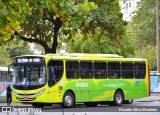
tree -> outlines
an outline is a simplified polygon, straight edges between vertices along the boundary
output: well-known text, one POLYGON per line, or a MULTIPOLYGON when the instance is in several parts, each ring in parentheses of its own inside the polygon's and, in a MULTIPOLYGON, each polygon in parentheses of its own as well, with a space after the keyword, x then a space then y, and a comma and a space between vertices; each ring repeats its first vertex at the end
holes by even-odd
MULTIPOLYGON (((95 3, 97 3, 99 8, 98 8, 93 11, 92 10, 91 16, 93 19, 89 25, 88 27, 90 31, 91 28, 96 31, 95 27, 96 28, 99 28, 104 31, 108 33, 107 35, 106 33, 107 36, 113 40, 122 39, 124 34, 125 34, 126 30, 125 26, 127 25, 127 22, 122 19, 123 17, 123 16, 120 10, 119 4, 119 0, 105 1, 107 0, 99 0, 95 3)), ((103 35, 103 32, 102 33, 103 35)))
POLYGON ((135 51, 135 56, 133 57, 137 57, 146 58, 147 59, 150 65, 151 70, 156 70, 157 65, 156 56, 156 52, 155 47, 147 46, 149 47, 142 47, 142 49, 138 50, 135 51))
POLYGON ((138 47, 137 48, 141 49, 142 47, 150 45, 153 46, 155 46, 156 42, 156 7, 155 9, 156 5, 156 1, 154 0, 143 0, 141 6, 135 13, 135 14, 132 19, 130 24, 129 28, 131 31, 134 39, 136 39, 138 47))
POLYGON ((113 54, 118 54, 127 57, 134 53, 134 42, 130 37, 129 35, 124 36, 123 41, 119 40, 117 43, 113 41, 105 35, 105 34, 100 37, 101 31, 99 30, 97 30, 94 35, 92 33, 88 33, 87 35, 82 34, 80 30, 68 43, 67 48, 67 52, 74 53, 72 52, 83 53, 99 53, 106 54, 104 53, 113 54))
POLYGON ((12 61, 10 57, 8 52, 5 47, 0 46, 0 50, 1 48, 0 53, 0 58, 1 56, 0 62, 0 66, 5 66, 3 67, 7 66, 12 63, 12 61))
POLYGON ((132 37, 135 41, 135 48, 136 50, 134 58, 135 57, 139 57, 148 59, 149 62, 151 66, 151 70, 155 70, 156 68, 156 1, 154 0, 143 0, 140 8, 136 11, 134 16, 129 24, 129 30, 131 31, 132 35, 132 37))
MULTIPOLYGON (((6 26, 11 25, 14 20, 17 24, 17 28, 7 29, 1 29, 1 35, 4 35, 7 31, 9 36, 13 32, 9 32, 9 30, 15 31, 14 32, 14 34, 12 34, 11 39, 7 37, 9 39, 2 39, 4 43, 5 42, 9 40, 12 40, 15 42, 21 40, 28 42, 33 42, 39 44, 44 47, 45 51, 45 53, 56 53, 56 49, 58 45, 58 38, 59 38, 65 33, 62 31, 64 27, 65 29, 71 28, 77 30, 82 23, 85 19, 84 17, 88 15, 91 9, 94 9, 98 7, 93 3, 95 2, 87 2, 87 0, 86 0, 82 3, 77 3, 77 1, 75 0, 33 0, 24 0, 21 2, 16 2, 13 0, 10 1, 6 0, 1 0, 4 1, 2 5, 5 11, 2 17, 4 16, 3 20, 1 20, 1 23, 4 19, 5 20, 7 24, 5 24, 6 26), (11 12, 16 12, 14 13, 18 15, 15 17, 19 17, 20 14, 22 14, 22 19, 14 19, 10 18, 13 13, 11 12)), ((66 33, 67 36, 70 33, 66 33)))
POLYGON ((30 55, 34 54, 33 51, 32 52, 30 48, 27 44, 27 46, 25 46, 22 44, 14 46, 13 44, 9 44, 11 45, 0 46, 1 51, 0 49, 0 55, 1 59, 0 62, 0 66, 7 66, 11 64, 13 62, 12 59, 17 56, 24 55, 30 55))
POLYGON ((5 49, 9 52, 10 58, 12 58, 13 60, 14 57, 22 55, 33 55, 34 54, 33 51, 32 52, 29 45, 26 46, 22 45, 17 45, 15 46, 9 46, 5 49))
POLYGON ((24 1, 26 0, 22 0, 19 2, 20 1, 10 0, 0 0, 0 45, 6 44, 11 36, 16 31, 21 29, 20 24, 24 22, 26 18, 25 16, 30 14, 30 12, 32 8, 32 6, 30 7, 28 6, 28 2, 24 1))
POLYGON ((114 53, 125 56, 125 57, 131 55, 129 54, 134 54, 133 41, 129 33, 127 33, 126 29, 126 25, 127 25, 126 21, 122 20, 122 13, 120 12, 119 1, 117 0, 108 1, 104 0, 99 0, 95 2, 98 4, 98 8, 91 12, 89 16, 90 18, 87 20, 91 20, 89 24, 88 22, 88 26, 82 27, 82 31, 78 31, 77 35, 73 34, 72 35, 68 42, 67 49, 68 52, 75 52, 94 53, 114 53))

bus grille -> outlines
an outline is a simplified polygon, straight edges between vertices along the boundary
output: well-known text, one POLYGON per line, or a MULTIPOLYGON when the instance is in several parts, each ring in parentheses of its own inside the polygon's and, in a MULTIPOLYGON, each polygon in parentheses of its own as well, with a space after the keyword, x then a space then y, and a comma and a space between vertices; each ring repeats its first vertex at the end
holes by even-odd
POLYGON ((33 94, 17 94, 20 96, 31 96, 35 94, 33 94))
POLYGON ((33 101, 37 98, 35 97, 28 97, 28 99, 24 99, 24 97, 17 97, 17 100, 25 102, 29 101, 33 101))

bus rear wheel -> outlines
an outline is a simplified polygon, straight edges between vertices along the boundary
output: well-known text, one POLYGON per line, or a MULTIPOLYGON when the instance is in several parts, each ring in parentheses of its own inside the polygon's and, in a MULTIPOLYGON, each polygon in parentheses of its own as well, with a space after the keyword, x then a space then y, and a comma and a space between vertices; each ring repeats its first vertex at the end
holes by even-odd
POLYGON ((124 97, 123 96, 122 92, 119 90, 117 90, 114 95, 114 101, 109 104, 109 105, 120 106, 122 105, 124 97))
POLYGON ((75 102, 73 94, 71 92, 67 92, 64 94, 62 106, 65 107, 72 107, 73 106, 75 102))

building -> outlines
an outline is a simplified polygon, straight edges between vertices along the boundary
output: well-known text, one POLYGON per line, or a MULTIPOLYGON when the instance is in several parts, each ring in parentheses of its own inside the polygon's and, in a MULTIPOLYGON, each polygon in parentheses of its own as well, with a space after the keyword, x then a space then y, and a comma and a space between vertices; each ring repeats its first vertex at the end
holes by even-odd
POLYGON ((142 0, 119 0, 121 11, 123 14, 123 20, 130 21, 132 16, 134 15, 134 11, 138 9, 140 7, 141 1, 142 0))

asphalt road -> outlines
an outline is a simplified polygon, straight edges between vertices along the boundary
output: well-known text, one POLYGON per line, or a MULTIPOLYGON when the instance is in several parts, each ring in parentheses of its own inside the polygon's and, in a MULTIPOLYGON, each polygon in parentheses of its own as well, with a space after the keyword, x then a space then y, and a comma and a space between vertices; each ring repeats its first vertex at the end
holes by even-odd
MULTIPOLYGON (((22 112, 18 112, 20 111, 19 109, 17 113, 15 110, 16 106, 7 106, 10 107, 12 112, 0 112, 0 115, 108 115, 106 114, 113 115, 149 115, 159 115, 160 113, 160 101, 144 101, 146 102, 140 101, 141 102, 136 101, 131 104, 124 104, 121 106, 115 106, 103 105, 99 105, 96 107, 87 107, 83 104, 78 104, 72 108, 64 108, 59 105, 52 104, 54 105, 50 106, 46 106, 43 108, 38 108, 38 111, 32 112, 25 112, 27 111, 23 109, 22 112)), ((30 105, 22 104, 18 106, 17 107, 21 109, 24 107, 28 108, 32 108, 32 106, 30 105)))
POLYGON ((64 108, 59 105, 46 106, 43 108, 42 109, 43 112, 121 112, 119 111, 126 112, 132 112, 130 111, 138 112, 143 110, 142 109, 142 108, 147 109, 142 111, 144 111, 151 112, 155 111, 153 112, 160 112, 160 101, 153 101, 151 102, 134 102, 131 104, 124 104, 121 106, 115 106, 103 105, 99 105, 96 107, 87 107, 83 104, 78 104, 75 106, 71 108, 64 108))
MULTIPOLYGON (((33 107, 29 104, 16 103, 12 103, 11 106, 6 106, 6 103, 0 103, 0 107, 5 109, 5 107, 9 107, 10 108, 12 112, 4 112, 0 112, 0 115, 39 115, 108 115, 106 114, 113 115, 152 115, 160 115, 160 94, 153 94, 149 97, 148 97, 140 99, 135 99, 133 103, 131 104, 124 104, 121 106, 110 106, 106 104, 107 105, 99 105, 96 107, 86 107, 83 103, 81 104, 77 104, 72 108, 64 108, 59 105, 54 104, 51 106, 46 106, 43 108, 37 108, 37 110, 33 112, 31 111, 33 107), (25 110, 29 108, 30 110, 27 111, 25 110), (18 111, 16 111, 17 109, 18 107, 18 111), (31 112, 28 112, 29 111, 31 112)), ((0 110, 1 111, 2 111, 2 109, 0 110)))

